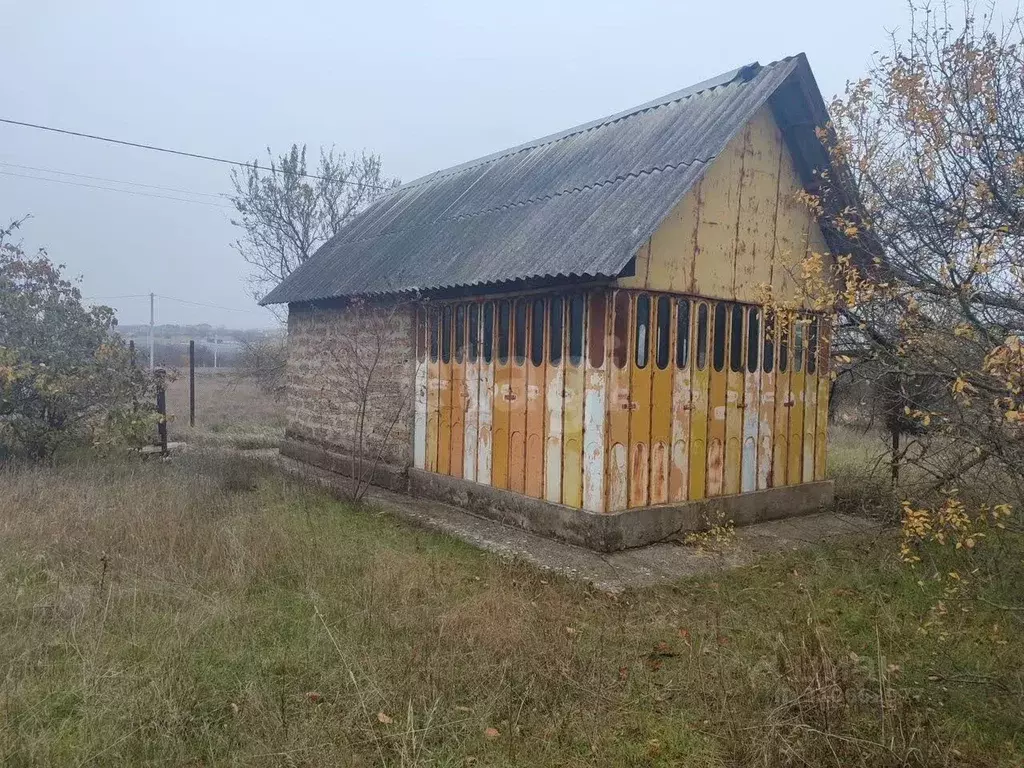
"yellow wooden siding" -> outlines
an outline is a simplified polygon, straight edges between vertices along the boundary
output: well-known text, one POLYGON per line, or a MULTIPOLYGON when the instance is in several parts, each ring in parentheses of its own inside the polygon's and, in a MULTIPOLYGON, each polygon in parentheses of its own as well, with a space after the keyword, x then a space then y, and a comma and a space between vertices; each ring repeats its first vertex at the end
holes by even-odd
MULTIPOLYGON (((563 347, 560 361, 551 359, 551 339, 545 336, 540 363, 531 344, 534 293, 494 301, 494 340, 492 361, 459 360, 451 336, 449 361, 433 355, 431 331, 426 329, 426 403, 417 405, 417 417, 425 421, 423 467, 594 512, 614 512, 629 508, 806 482, 824 477, 826 454, 828 366, 808 372, 806 328, 800 371, 794 364, 795 342, 792 323, 783 324, 789 363, 781 368, 779 337, 746 339, 749 333, 766 334, 764 313, 758 308, 760 326, 749 327, 751 307, 760 307, 770 286, 775 299, 785 302, 796 297, 800 262, 808 252, 827 252, 823 234, 798 195, 801 188, 795 165, 767 106, 734 139, 635 256, 634 275, 618 279, 612 288, 564 295, 563 347), (569 348, 569 303, 573 295, 584 297, 587 309, 582 331, 586 353, 572 363, 569 348), (658 300, 663 296, 671 303, 668 361, 659 366, 658 300), (603 356, 591 359, 590 306, 594 296, 601 296, 603 356), (720 371, 714 364, 716 305, 724 306, 724 353, 720 371), (507 359, 499 359, 498 317, 503 300, 508 302, 507 359), (684 364, 678 362, 679 307, 690 308, 684 364), (704 366, 698 365, 698 307, 706 306, 704 366), (636 312, 641 296, 649 300, 649 322, 638 326, 636 312), (732 311, 737 304, 743 308, 742 333, 733 334, 732 311), (516 320, 517 302, 526 306, 526 321, 520 329, 516 320), (516 356, 516 330, 526 335, 521 358, 516 356), (765 369, 764 344, 774 352, 771 370, 765 369), (751 371, 748 345, 758 346, 751 371), (743 354, 732 360, 731 346, 743 354)), ((435 311, 450 311, 449 335, 456 333, 456 303, 435 311)), ((543 294, 545 324, 550 323, 553 294, 543 294)), ((827 344, 823 326, 818 348, 827 344)))
POLYGON ((778 300, 791 301, 796 295, 801 261, 807 251, 828 252, 820 228, 798 194, 803 188, 790 153, 769 108, 765 106, 729 144, 637 253, 634 275, 617 280, 621 288, 668 291, 757 304, 761 303, 768 285, 778 300))

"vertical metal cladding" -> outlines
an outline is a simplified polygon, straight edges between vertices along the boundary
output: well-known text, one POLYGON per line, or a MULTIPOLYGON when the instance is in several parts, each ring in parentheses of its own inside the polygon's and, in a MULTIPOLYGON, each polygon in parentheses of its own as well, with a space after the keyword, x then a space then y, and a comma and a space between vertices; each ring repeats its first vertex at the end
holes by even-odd
POLYGON ((606 476, 608 487, 606 508, 610 513, 627 509, 628 502, 629 472, 628 465, 630 412, 633 400, 630 385, 633 314, 633 293, 623 290, 613 292, 612 311, 612 326, 610 342, 611 364, 609 375, 609 401, 607 417, 607 434, 608 460, 606 466, 606 476))
POLYGON ((693 314, 691 299, 673 297, 673 332, 671 414, 672 423, 671 440, 671 464, 669 474, 669 501, 685 501, 689 495, 690 439, 692 405, 691 392, 691 353, 693 333, 693 314))
POLYGON ((758 306, 648 291, 603 288, 426 306, 417 316, 414 460, 417 467, 596 512, 615 512, 631 508, 745 492, 820 479, 825 475, 828 392, 829 327, 824 319, 808 314, 767 312, 758 306))
POLYGON ((478 400, 479 406, 478 425, 477 470, 476 480, 483 484, 492 485, 492 459, 494 404, 494 350, 495 304, 491 301, 482 303, 481 316, 481 327, 478 400))
POLYGON ((742 409, 742 431, 741 492, 750 492, 758 489, 758 454, 761 407, 760 387, 761 379, 761 355, 763 343, 761 337, 761 311, 759 307, 753 306, 745 308, 746 322, 746 349, 743 374, 744 378, 742 409))
POLYGON ((566 310, 564 297, 560 294, 549 297, 547 324, 547 362, 545 384, 545 412, 543 461, 544 497, 548 502, 557 503, 562 502, 562 479, 564 376, 565 318, 566 310))
POLYGON ((583 488, 582 507, 593 512, 604 512, 606 508, 605 494, 607 476, 605 471, 607 399, 607 357, 610 303, 607 292, 601 290, 591 291, 587 299, 586 335, 585 346, 581 329, 579 346, 573 350, 575 363, 578 368, 582 361, 585 347, 585 364, 582 484, 583 488))
POLYGON ((563 471, 562 482, 563 504, 579 509, 583 507, 584 445, 584 385, 583 352, 586 312, 586 294, 573 292, 567 299, 567 356, 564 383, 563 405, 564 443, 562 463, 563 471))

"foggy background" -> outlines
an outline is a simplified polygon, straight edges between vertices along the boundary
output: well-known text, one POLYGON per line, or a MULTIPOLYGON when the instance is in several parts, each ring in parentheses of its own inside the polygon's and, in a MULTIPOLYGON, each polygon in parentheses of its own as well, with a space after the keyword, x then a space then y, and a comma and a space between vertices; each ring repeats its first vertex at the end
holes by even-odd
MULTIPOLYGON (((840 18, 821 2, 523 2, 504 4, 453 1, 432 8, 420 3, 238 2, 12 2, 0 2, 4 73, 0 87, 0 117, 244 161, 306 141, 313 166, 321 143, 346 151, 372 150, 382 155, 385 174, 405 180, 635 105, 755 60, 765 63, 804 50, 827 100, 865 72, 873 51, 888 47, 887 31, 906 24, 906 5, 895 0, 866 0, 840 18)), ((231 221, 229 166, 0 124, 0 222, 32 214, 22 234, 27 250, 45 245, 52 258, 83 278, 82 291, 87 298, 159 293, 156 323, 208 323, 233 327, 272 326, 277 321, 246 292, 246 265, 230 245, 240 234, 231 221), (120 193, 80 185, 118 187, 120 193)), ((124 324, 149 322, 147 297, 106 299, 124 324)))

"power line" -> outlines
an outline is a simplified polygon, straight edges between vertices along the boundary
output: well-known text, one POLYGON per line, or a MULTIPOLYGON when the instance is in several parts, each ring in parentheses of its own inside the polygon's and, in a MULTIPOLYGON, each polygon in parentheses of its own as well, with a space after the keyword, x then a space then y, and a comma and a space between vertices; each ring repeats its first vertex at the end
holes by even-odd
MULTIPOLYGON (((226 307, 221 305, 199 302, 154 293, 154 297, 194 306, 238 312, 262 314, 262 310, 226 307)), ((83 297, 84 301, 130 299, 135 298, 149 298, 151 294, 128 294, 130 295, 110 296, 95 296, 83 297)))
POLYGON ((225 199, 223 193, 214 193, 195 191, 181 188, 167 187, 139 182, 107 178, 54 169, 23 165, 0 161, 0 165, 15 168, 68 176, 112 183, 136 186, 158 190, 225 199))
MULTIPOLYGON (((248 163, 207 155, 107 137, 3 118, 0 118, 0 123, 4 123, 29 128, 89 139, 120 145, 219 163, 268 171, 277 173, 281 170, 259 165, 255 163, 248 163)), ((386 191, 388 187, 377 185, 361 184, 355 181, 341 180, 341 183, 386 191)), ((303 177, 327 181, 324 177, 311 174, 296 174, 303 177)))
POLYGON ((234 206, 216 203, 208 201, 170 196, 127 189, 123 189, 61 179, 49 178, 27 174, 23 174, 7 171, 0 171, 1 175, 61 184, 108 191, 118 192, 126 194, 198 204, 229 209, 234 206))
POLYGON ((257 313, 262 314, 261 310, 232 308, 218 305, 192 301, 158 294, 155 294, 156 297, 177 302, 184 304, 201 307, 217 309, 228 311, 251 313, 257 313))

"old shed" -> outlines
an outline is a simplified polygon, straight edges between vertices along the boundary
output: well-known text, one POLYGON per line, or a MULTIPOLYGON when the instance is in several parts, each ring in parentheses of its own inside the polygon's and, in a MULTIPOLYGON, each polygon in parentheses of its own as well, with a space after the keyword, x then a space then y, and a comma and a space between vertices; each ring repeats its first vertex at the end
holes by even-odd
POLYGON ((352 448, 336 415, 314 405, 304 375, 314 354, 312 316, 330 316, 340 334, 352 322, 352 302, 402 306, 403 321, 388 350, 391 377, 408 395, 408 409, 386 454, 390 483, 471 507, 475 512, 603 550, 635 545, 700 527, 721 514, 743 522, 811 510, 832 496, 826 477, 829 320, 795 303, 793 312, 765 311, 765 296, 793 303, 804 257, 835 251, 798 193, 815 189, 816 173, 829 164, 814 129, 828 121, 825 107, 803 54, 766 65, 751 64, 631 109, 417 179, 372 205, 263 300, 289 304, 289 423, 284 452, 329 467, 352 448))

